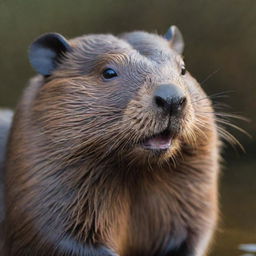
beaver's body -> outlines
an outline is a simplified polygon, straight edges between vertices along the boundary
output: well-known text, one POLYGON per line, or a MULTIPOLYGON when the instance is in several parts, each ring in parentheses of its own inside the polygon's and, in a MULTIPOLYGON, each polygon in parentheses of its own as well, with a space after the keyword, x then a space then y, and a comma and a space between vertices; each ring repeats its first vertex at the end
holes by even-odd
POLYGON ((167 36, 169 41, 156 35, 140 32, 126 34, 119 38, 108 35, 95 35, 85 36, 68 42, 57 34, 46 35, 34 42, 30 50, 30 59, 35 69, 43 75, 32 80, 17 108, 8 149, 8 155, 6 163, 6 202, 7 206, 5 251, 6 255, 82 255, 105 256, 109 255, 132 256, 151 256, 155 255, 172 256, 200 256, 204 255, 215 226, 217 211, 217 186, 219 151, 219 143, 211 104, 198 84, 188 73, 184 74, 183 62, 177 52, 182 48, 177 31, 173 28, 167 36))

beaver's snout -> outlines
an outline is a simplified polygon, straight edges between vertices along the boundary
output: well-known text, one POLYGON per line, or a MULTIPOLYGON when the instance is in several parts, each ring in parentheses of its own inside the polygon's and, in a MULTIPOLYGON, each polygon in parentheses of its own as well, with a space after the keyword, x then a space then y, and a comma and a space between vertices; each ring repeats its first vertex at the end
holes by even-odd
POLYGON ((186 104, 186 97, 184 93, 178 86, 171 84, 163 84, 158 86, 154 92, 153 99, 158 108, 160 108, 163 113, 167 115, 175 115, 177 116, 181 114, 186 104))
POLYGON ((185 94, 182 89, 177 86, 173 84, 162 84, 157 86, 153 93, 153 104, 155 109, 157 110, 156 115, 156 126, 155 133, 143 140, 141 144, 143 148, 157 150, 165 150, 169 149, 172 143, 172 140, 176 137, 180 130, 181 125, 181 121, 183 118, 183 113, 187 104, 187 99, 185 94), (163 125, 164 122, 167 125, 163 125))

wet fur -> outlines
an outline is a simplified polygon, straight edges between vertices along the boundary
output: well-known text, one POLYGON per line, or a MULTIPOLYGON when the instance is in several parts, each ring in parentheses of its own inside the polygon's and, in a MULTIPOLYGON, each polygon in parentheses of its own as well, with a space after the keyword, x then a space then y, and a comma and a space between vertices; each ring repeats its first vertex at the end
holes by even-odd
POLYGON ((119 38, 109 35, 91 35, 78 38, 70 41, 74 50, 64 55, 57 70, 49 77, 38 76, 32 79, 17 108, 8 147, 6 183, 6 201, 7 205, 5 255, 88 255, 153 256, 157 255, 170 256, 204 256, 215 227, 218 209, 217 202, 217 189, 219 153, 219 142, 215 120, 211 103, 194 78, 188 72, 184 77, 180 77, 180 65, 181 57, 171 49, 166 40, 159 36, 142 32, 124 34, 119 38), (182 88, 187 95, 188 105, 182 119, 163 119, 152 103, 152 93, 157 84, 171 82, 182 88), (175 136, 173 146, 165 153, 149 152, 138 146, 141 140, 162 130, 171 123, 175 136), (101 72, 105 66, 117 67, 121 78, 108 82, 102 80, 101 72))

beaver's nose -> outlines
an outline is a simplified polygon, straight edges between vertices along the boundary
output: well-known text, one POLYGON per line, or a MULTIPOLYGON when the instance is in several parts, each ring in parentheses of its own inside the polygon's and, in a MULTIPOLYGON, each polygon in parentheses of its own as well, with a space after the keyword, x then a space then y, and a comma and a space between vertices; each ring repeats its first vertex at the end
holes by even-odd
POLYGON ((163 110, 170 115, 177 115, 181 113, 184 108, 186 104, 186 97, 183 91, 178 86, 171 84, 162 84, 157 87, 154 92, 153 99, 156 105, 163 110))

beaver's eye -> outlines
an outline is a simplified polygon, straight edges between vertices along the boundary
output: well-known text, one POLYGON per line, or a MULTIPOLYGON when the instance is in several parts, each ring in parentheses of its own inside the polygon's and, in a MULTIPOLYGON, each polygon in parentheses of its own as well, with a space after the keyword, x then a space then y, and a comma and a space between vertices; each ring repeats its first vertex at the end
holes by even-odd
POLYGON ((117 76, 117 75, 116 71, 110 68, 108 68, 104 70, 102 74, 105 79, 111 79, 117 76))
POLYGON ((181 69, 181 75, 185 75, 186 74, 186 70, 185 66, 182 66, 181 69))
POLYGON ((181 75, 185 75, 186 73, 186 69, 184 65, 181 67, 181 75))

